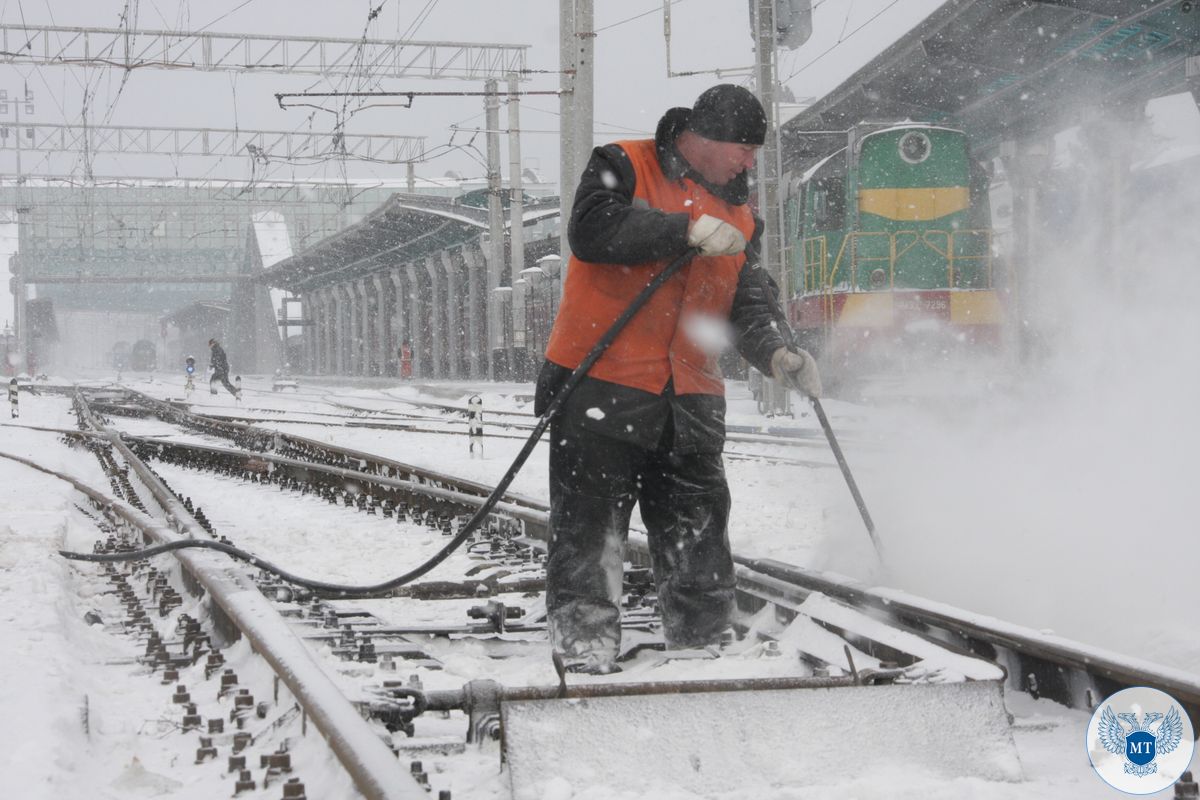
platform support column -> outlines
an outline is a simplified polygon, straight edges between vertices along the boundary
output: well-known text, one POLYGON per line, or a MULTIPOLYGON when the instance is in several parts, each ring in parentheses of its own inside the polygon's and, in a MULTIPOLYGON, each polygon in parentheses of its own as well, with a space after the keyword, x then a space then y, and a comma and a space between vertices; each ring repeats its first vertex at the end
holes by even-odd
POLYGON ((445 371, 446 334, 445 327, 445 296, 439 260, 434 256, 428 256, 422 263, 430 288, 428 309, 431 332, 430 340, 431 354, 431 377, 440 378, 448 377, 445 371))
POLYGON ((319 365, 321 374, 333 374, 336 369, 336 360, 334 354, 334 346, 336 327, 336 298, 332 287, 326 286, 321 289, 320 294, 322 325, 319 341, 320 352, 319 365))
POLYGON ((455 379, 463 378, 462 357, 465 350, 463 345, 462 310, 460 291, 461 282, 455 257, 447 249, 440 252, 440 262, 445 278, 445 318, 446 346, 448 377, 455 379))
POLYGON ((390 316, 390 309, 388 299, 390 282, 382 273, 376 273, 370 277, 370 285, 373 291, 375 305, 374 330, 374 335, 371 361, 376 365, 375 375, 386 376, 388 372, 389 351, 388 344, 388 331, 390 316))
POLYGON ((372 375, 371 352, 371 336, 374 320, 374 299, 372 295, 370 278, 360 278, 353 284, 359 296, 359 329, 355 338, 356 350, 359 355, 359 375, 372 375))
POLYGON ((395 359, 395 376, 400 377, 400 358, 399 351, 405 340, 411 340, 410 326, 406 324, 407 315, 406 311, 407 295, 405 290, 404 281, 405 270, 400 267, 394 267, 387 273, 392 284, 394 301, 393 306, 392 341, 388 344, 391 354, 395 359))
POLYGON ((487 281, 486 266, 482 252, 477 246, 465 245, 462 250, 467 279, 467 348, 469 367, 469 377, 474 380, 487 377, 486 343, 487 321, 486 316, 488 308, 484 301, 487 291, 487 281))
POLYGON ((413 377, 430 377, 426 366, 429 362, 428 344, 429 338, 429 320, 424 316, 423 301, 423 294, 420 287, 424 271, 414 264, 410 263, 405 266, 408 278, 409 324, 409 338, 413 355, 413 377))

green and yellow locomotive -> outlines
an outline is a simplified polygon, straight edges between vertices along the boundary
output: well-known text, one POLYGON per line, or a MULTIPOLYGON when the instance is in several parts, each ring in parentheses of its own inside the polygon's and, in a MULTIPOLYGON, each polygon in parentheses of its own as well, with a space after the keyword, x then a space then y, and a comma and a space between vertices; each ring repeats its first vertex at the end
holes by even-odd
POLYGON ((789 315, 803 342, 835 379, 895 371, 896 366, 956 352, 997 351, 1004 310, 993 253, 987 171, 972 158, 964 132, 927 124, 907 123, 887 126, 863 125, 849 131, 847 146, 788 181, 785 204, 790 293, 789 315))

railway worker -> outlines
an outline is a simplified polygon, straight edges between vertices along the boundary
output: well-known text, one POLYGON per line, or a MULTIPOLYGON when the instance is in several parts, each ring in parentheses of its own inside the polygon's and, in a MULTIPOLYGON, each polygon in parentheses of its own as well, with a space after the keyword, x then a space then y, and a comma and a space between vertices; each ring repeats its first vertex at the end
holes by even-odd
POLYGON ((241 396, 240 390, 229 381, 229 365, 227 355, 217 339, 211 338, 208 342, 210 349, 210 367, 212 374, 210 381, 210 393, 214 395, 218 394, 216 386, 219 381, 234 397, 240 400, 241 396))
POLYGON ((725 405, 723 381, 717 361, 729 333, 742 356, 759 369, 814 397, 822 391, 815 361, 808 353, 790 353, 772 322, 756 252, 762 226, 748 208, 748 174, 766 132, 766 117, 757 99, 744 88, 727 84, 707 89, 691 108, 671 108, 658 123, 655 139, 619 142, 594 149, 575 196, 568 232, 572 252, 563 297, 537 385, 535 413, 543 413, 562 383, 631 300, 670 260, 691 246, 700 253, 651 297, 572 394, 552 426, 550 462, 551 536, 546 574, 551 645, 570 671, 603 674, 618 669, 623 550, 633 504, 638 503, 647 529, 667 645, 697 648, 717 641, 730 622, 735 576, 726 529, 731 504, 722 462, 725 405))

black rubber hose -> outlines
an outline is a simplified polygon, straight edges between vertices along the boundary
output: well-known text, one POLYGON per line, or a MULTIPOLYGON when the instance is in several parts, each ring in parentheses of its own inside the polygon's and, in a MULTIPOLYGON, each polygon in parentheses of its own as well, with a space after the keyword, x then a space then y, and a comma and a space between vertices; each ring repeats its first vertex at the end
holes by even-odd
POLYGON ((560 411, 566 400, 615 339, 658 289, 685 266, 699 250, 690 247, 673 260, 645 286, 597 342, 579 365, 574 369, 535 426, 519 453, 489 496, 456 536, 427 561, 406 573, 378 584, 359 586, 332 583, 302 578, 233 546, 210 540, 188 539, 130 552, 100 554, 59 551, 62 556, 71 560, 105 562, 134 560, 184 548, 199 548, 215 550, 252 564, 293 584, 327 595, 360 598, 386 596, 393 590, 423 576, 447 558, 481 525, 502 497, 526 461, 549 424, 560 411))

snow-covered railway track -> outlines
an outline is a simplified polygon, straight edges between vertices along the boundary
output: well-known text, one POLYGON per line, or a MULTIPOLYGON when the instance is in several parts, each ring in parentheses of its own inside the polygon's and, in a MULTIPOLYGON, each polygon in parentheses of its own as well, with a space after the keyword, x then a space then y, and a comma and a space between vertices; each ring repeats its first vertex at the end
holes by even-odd
MULTIPOLYGON (((744 613, 755 613, 768 606, 779 624, 787 624, 799 616, 810 616, 825 598, 833 598, 884 623, 889 629, 933 640, 958 651, 991 661, 1004 669, 1008 686, 1038 697, 1046 697, 1074 708, 1088 709, 1116 690, 1137 685, 1155 686, 1179 699, 1195 717, 1200 711, 1200 682, 1192 675, 957 609, 887 589, 868 586, 775 561, 735 556, 739 572, 739 606, 744 613)), ((395 489, 426 493, 435 499, 438 491, 448 491, 444 501, 457 503, 455 514, 481 503, 491 487, 424 469, 404 474, 405 466, 389 460, 286 435, 274 444, 295 447, 305 457, 336 465, 356 464, 356 469, 334 475, 334 480, 352 480, 363 498, 354 502, 365 510, 395 489), (414 485, 390 486, 390 481, 407 479, 411 475, 417 478, 414 485)), ((513 504, 503 512, 523 526, 526 539, 545 538, 547 507, 531 498, 512 498, 513 504)), ((915 662, 871 640, 862 651, 884 661, 907 665, 915 662)), ((648 568, 648 549, 642 536, 632 535, 629 556, 636 567, 648 568)), ((861 635, 824 619, 820 624, 853 642, 861 635)), ((280 463, 281 472, 295 481, 302 465, 280 463)), ((228 437, 246 436, 241 427, 227 430, 228 437)), ((831 666, 849 668, 848 662, 834 658, 831 666)), ((230 452, 220 457, 234 460, 248 456, 230 452)))
MULTIPOLYGON (((205 415, 212 419, 227 420, 251 425, 280 423, 284 422, 292 426, 302 425, 323 428, 357 428, 411 434, 468 437, 470 432, 462 425, 439 427, 423 426, 424 418, 406 422, 392 421, 382 421, 357 415, 347 415, 337 421, 327 420, 282 419, 279 415, 285 412, 275 412, 274 414, 253 416, 245 413, 205 415)), ((723 455, 728 460, 797 466, 816 469, 835 468, 835 462, 827 460, 800 459, 784 455, 748 451, 727 447, 723 455)), ((493 426, 486 432, 485 439, 505 439, 524 441, 528 434, 508 432, 513 426, 503 423, 493 426)), ((532 430, 530 426, 518 428, 525 431, 532 430)))
MULTIPOLYGON (((658 717, 685 707, 676 690, 720 689, 711 706, 688 706, 704 734, 744 715, 762 691, 731 695, 733 688, 772 687, 792 704, 781 716, 774 703, 758 709, 772 719, 804 718, 813 737, 812 723, 867 715, 873 721, 864 734, 877 735, 888 723, 878 710, 902 708, 903 730, 889 732, 878 749, 855 747, 856 756, 883 753, 890 758, 908 741, 928 745, 949 729, 944 711, 985 698, 1004 722, 998 684, 1008 672, 1008 708, 1017 717, 1010 734, 1024 763, 1025 781, 1005 785, 1015 773, 986 776, 988 798, 1090 797, 1088 776, 1066 777, 1060 766, 1073 758, 1088 715, 1030 701, 1031 692, 1087 707, 1130 679, 1165 689, 1194 709, 1195 679, 920 600, 771 562, 738 558, 738 634, 719 651, 681 657, 662 652, 644 559, 644 540, 632 537, 624 673, 605 680, 569 676, 568 694, 621 694, 587 701, 632 699, 658 717), (1041 754, 1049 746, 1057 771, 1049 778, 1041 754), (810 705, 826 692, 839 699, 822 710, 810 705), (935 728, 912 732, 924 720, 935 728)), ((319 600, 257 572, 236 572, 224 558, 205 554, 278 613, 305 649, 403 765, 419 760, 414 774, 458 800, 504 797, 526 798, 545 795, 516 792, 521 737, 496 715, 562 691, 547 661, 544 616, 538 590, 540 546, 517 519, 500 536, 482 537, 429 576, 391 597, 375 600, 319 600), (498 731, 509 737, 507 766, 498 772, 498 731)), ((173 491, 202 500, 217 534, 303 574, 361 584, 408 567, 442 538, 437 513, 401 521, 357 498, 387 491, 373 465, 337 447, 283 455, 275 432, 199 418, 178 418, 188 433, 159 421, 129 421, 125 445, 134 460, 141 452, 173 491), (307 469, 339 489, 336 507, 302 490, 283 465, 264 469, 266 456, 316 461, 307 469), (235 476, 166 462, 158 446, 191 441, 200 446, 193 459, 242 459, 235 476), (337 574, 339 554, 358 559, 354 574, 337 574), (312 518, 308 540, 291 526, 295 517, 312 518), (358 492, 347 492, 346 471, 358 473, 358 492)), ((252 748, 233 754, 233 737, 189 728, 176 739, 188 762, 193 746, 209 780, 235 756, 282 758, 277 746, 288 745, 293 774, 265 765, 253 780, 303 777, 311 797, 353 795, 348 777, 343 791, 328 791, 329 758, 320 737, 301 736, 289 691, 272 705, 270 684, 254 686, 249 650, 213 630, 211 654, 224 656, 267 715, 260 721, 251 713, 252 748)), ((162 555, 126 579, 154 617, 163 597, 160 576, 177 576, 159 635, 170 659, 182 661, 178 639, 193 640, 192 621, 214 619, 211 593, 191 597, 171 557, 162 555)), ((227 712, 232 696, 210 703, 222 676, 204 674, 206 652, 198 663, 170 664, 198 707, 197 715, 183 711, 193 726, 227 712)), ((926 798, 960 796, 964 786, 954 781, 995 760, 977 757, 1004 745, 994 738, 983 746, 967 737, 971 753, 946 769, 949 750, 934 746, 940 772, 926 798)), ((792 760, 806 758, 816 742, 807 736, 798 750, 794 724, 777 738, 753 723, 750 754, 785 753, 792 760)), ((154 509, 147 489, 118 452, 114 458, 143 502, 159 519, 186 520, 190 511, 154 509)), ((471 496, 472 487, 427 469, 415 483, 471 496)), ((129 395, 112 393, 96 399, 131 412, 129 395)), ((574 739, 575 729, 560 715, 553 739, 574 739)), ((641 717, 621 734, 636 746, 645 723, 641 717)), ((116 450, 115 443, 92 434, 76 438, 116 450)), ((793 787, 831 767, 823 761, 793 787)), ((697 791, 700 796, 730 798, 746 794, 697 791)), ((655 747, 654 770, 665 762, 667 753, 655 747)), ((240 778, 240 769, 224 778, 226 790, 240 778)), ((594 751, 616 758, 607 741, 594 751)), ((197 539, 211 535, 193 519, 197 539)), ((534 501, 523 514, 545 509, 534 501)), ((973 721, 958 732, 979 730, 973 721)), ((139 533, 126 547, 141 546, 139 533)))
MULTIPOLYGON (((234 795, 272 786, 286 798, 305 798, 305 761, 315 756, 311 737, 298 742, 311 723, 345 770, 334 777, 324 765, 311 787, 341 796, 353 786, 363 797, 393 800, 415 800, 428 796, 411 773, 398 763, 363 717, 272 610, 266 596, 238 570, 207 554, 179 553, 182 573, 168 566, 160 570, 144 559, 103 565, 101 576, 125 613, 124 619, 106 613, 106 628, 134 640, 143 653, 133 660, 163 685, 182 721, 172 723, 168 712, 157 721, 183 733, 180 750, 194 748, 196 769, 203 775, 187 781, 193 792, 224 791, 234 795), (259 675, 238 677, 221 655, 240 636, 269 664, 275 680, 272 700, 259 675), (193 617, 183 609, 195 611, 202 604, 205 612, 193 617), (215 772, 208 762, 227 764, 215 772), (188 602, 184 593, 204 600, 188 602)), ((97 554, 131 551, 199 533, 199 526, 184 514, 168 516, 166 523, 145 507, 139 493, 148 491, 165 509, 172 506, 171 498, 153 486, 153 479, 134 458, 123 457, 116 437, 87 437, 89 448, 98 456, 113 484, 113 494, 102 492, 70 475, 9 453, 2 456, 71 484, 92 508, 76 507, 95 521, 101 537, 94 548, 97 554)))
MULTIPOLYGON (((501 685, 494 681, 520 661, 525 675, 546 671, 544 607, 536 596, 542 549, 537 543, 500 524, 467 548, 453 579, 412 585, 374 610, 348 603, 324 602, 264 576, 243 573, 206 554, 178 554, 192 587, 205 591, 226 641, 238 629, 273 666, 309 720, 327 720, 322 730, 361 793, 369 797, 405 797, 417 785, 450 785, 490 761, 488 782, 495 783, 500 705, 562 696, 563 688, 549 676, 525 685, 501 685), (347 695, 375 729, 375 748, 383 735, 396 753, 438 758, 439 781, 412 762, 409 780, 381 786, 378 772, 362 772, 363 762, 378 763, 360 727, 336 728, 346 718, 347 695), (297 639, 315 648, 314 661, 343 660, 335 699, 329 676, 314 674, 295 644, 297 639), (404 619, 416 606, 438 606, 429 623, 387 624, 388 615, 404 619), (482 647, 483 670, 442 670, 443 661, 460 660, 482 647), (407 681, 388 678, 399 662, 414 672, 407 681), (270 608, 289 620, 294 631, 285 636, 270 608)), ((575 687, 573 696, 597 698, 680 691, 693 692, 767 691, 868 686, 895 681, 926 681, 925 668, 906 671, 902 665, 935 664, 959 679, 976 679, 984 692, 1001 674, 987 663, 956 655, 914 637, 879 636, 864 617, 856 623, 869 633, 855 636, 857 644, 829 633, 808 632, 809 650, 797 645, 792 659, 781 659, 779 613, 757 613, 744 640, 728 642, 725 662, 740 661, 740 671, 725 678, 672 682, 656 636, 657 616, 645 599, 652 590, 643 571, 635 570, 625 626, 632 679, 651 672, 651 679, 575 687), (885 664, 882 654, 897 659, 885 664)), ((138 456, 177 457, 190 450, 194 465, 210 466, 240 457, 250 491, 261 495, 269 481, 295 490, 295 475, 333 475, 341 484, 340 497, 359 497, 364 488, 380 496, 397 487, 391 479, 322 464, 308 464, 306 473, 291 473, 288 460, 272 460, 273 468, 260 469, 268 454, 192 445, 169 450, 164 442, 120 435, 104 426, 80 396, 79 413, 91 432, 80 437, 95 451, 127 498, 147 491, 171 525, 138 532, 156 541, 213 536, 212 524, 181 497, 188 486, 172 478, 173 487, 138 456), (351 492, 351 478, 365 482, 351 492)), ((233 739, 208 736, 199 748, 211 756, 233 739)), ((424 485, 436 502, 462 501, 440 488, 424 485)), ((177 681, 184 659, 167 660, 177 681)), ((534 516, 523 512, 521 522, 527 537, 534 516)), ((495 795, 495 786, 474 796, 468 784, 467 797, 495 795)), ((168 617, 182 601, 174 600, 163 614, 168 617)), ((216 677, 216 668, 204 671, 206 681, 216 677)), ((399 522, 404 505, 392 503, 399 522)), ((176 695, 188 699, 182 683, 176 695)))
MULTIPOLYGON (((315 649, 317 660, 344 659, 339 684, 403 760, 408 753, 427 759, 412 768, 420 783, 452 786, 468 798, 496 795, 496 762, 503 709, 560 697, 600 699, 698 692, 754 693, 919 684, 899 690, 916 702, 946 693, 945 683, 961 687, 967 701, 998 711, 1000 670, 988 663, 879 624, 836 601, 818 601, 791 593, 779 582, 741 574, 739 635, 711 650, 664 653, 649 571, 635 567, 627 574, 623 678, 568 686, 548 671, 544 604, 540 595, 546 510, 533 503, 513 508, 438 572, 441 580, 415 584, 378 601, 326 601, 262 575, 240 574, 223 564, 220 574, 258 592, 257 606, 272 606, 292 623, 300 640, 315 649), (412 673, 407 681, 388 677, 399 662, 412 673), (484 786, 472 787, 481 764, 488 765, 484 786), (706 674, 705 663, 720 655, 718 671, 706 674)), ((268 488, 295 492, 315 483, 336 495, 338 510, 394 517, 398 521, 446 522, 445 511, 481 502, 476 485, 447 476, 421 484, 323 462, 352 463, 355 457, 329 448, 294 458, 271 453, 120 435, 101 426, 80 395, 81 415, 98 429, 176 527, 197 538, 214 535, 210 519, 194 517, 183 496, 196 472, 214 468, 226 476, 219 493, 240 507, 254 504, 268 488), (423 492, 440 511, 420 513, 400 498, 400 490, 423 492), (141 456, 160 462, 177 461, 184 465, 171 475, 162 462, 152 469, 141 456)), ((645 540, 634 537, 634 560, 646 558, 645 540)), ((264 443, 238 427, 226 432, 244 441, 264 443)), ((255 644, 295 653, 292 644, 276 641, 255 644)), ((244 544, 248 531, 234 526, 221 526, 244 544)), ((255 620, 241 619, 234 624, 261 624, 265 611, 260 607, 255 620)), ((219 587, 205 586, 214 602, 220 603, 219 587)), ((207 560, 195 554, 183 562, 207 560)), ((354 756, 339 751, 343 763, 354 756)), ((110 397, 102 407, 114 410, 110 397)))
MULTIPOLYGON (((726 424, 726 441, 732 443, 755 444, 766 444, 787 447, 824 447, 826 443, 820 430, 808 430, 785 426, 763 425, 759 426, 726 424)), ((396 408, 397 404, 433 410, 443 414, 453 414, 465 419, 471 411, 465 407, 406 397, 398 397, 388 401, 386 408, 364 406, 362 398, 351 404, 346 398, 338 399, 326 397, 325 402, 335 407, 345 409, 353 414, 370 416, 377 419, 417 419, 427 421, 434 418, 427 415, 401 411, 396 408)), ((488 418, 502 417, 507 418, 497 424, 507 429, 522 430, 532 430, 538 417, 528 412, 487 409, 485 413, 488 418)))

